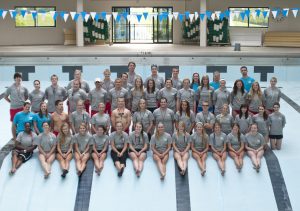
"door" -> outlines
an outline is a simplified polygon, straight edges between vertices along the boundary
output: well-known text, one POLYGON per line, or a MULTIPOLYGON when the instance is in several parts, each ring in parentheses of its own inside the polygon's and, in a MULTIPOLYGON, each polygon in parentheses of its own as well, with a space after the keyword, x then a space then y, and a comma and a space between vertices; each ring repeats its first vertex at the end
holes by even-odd
POLYGON ((173 18, 171 21, 168 16, 160 21, 160 20, 159 16, 162 14, 166 14, 173 13, 173 8, 171 7, 154 7, 153 10, 153 12, 158 14, 157 20, 153 18, 153 43, 173 43, 173 18))
POLYGON ((114 12, 118 12, 118 16, 122 16, 119 21, 115 20, 112 16, 113 22, 112 30, 113 34, 113 43, 130 43, 130 25, 126 18, 122 17, 124 13, 129 14, 130 12, 130 8, 128 7, 113 7, 112 10, 114 12))

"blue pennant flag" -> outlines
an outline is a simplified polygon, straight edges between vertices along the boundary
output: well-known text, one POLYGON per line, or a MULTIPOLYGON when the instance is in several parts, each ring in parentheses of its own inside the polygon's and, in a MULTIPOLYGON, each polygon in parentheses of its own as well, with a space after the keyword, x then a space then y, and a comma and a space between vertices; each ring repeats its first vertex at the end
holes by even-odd
POLYGON ((17 11, 13 10, 15 11, 12 11, 13 20, 14 18, 15 20, 17 13, 17 11))
POLYGON ((106 17, 107 13, 105 12, 101 12, 101 19, 106 20, 106 17))
POLYGON ((184 14, 179 14, 178 17, 180 22, 182 22, 184 17, 184 14))
POLYGON ((230 11, 229 10, 225 10, 225 12, 224 12, 226 17, 229 17, 230 15, 230 11))
POLYGON ((61 19, 64 19, 64 15, 66 12, 65 11, 61 11, 59 14, 60 14, 61 19))
POLYGON ((97 22, 99 19, 99 14, 97 12, 94 18, 95 21, 97 22))
POLYGON ((37 13, 38 12, 35 11, 31 12, 31 13, 34 20, 37 18, 37 13))
POLYGON ((56 21, 58 15, 56 11, 55 13, 54 11, 53 20, 56 21))
POLYGON ((257 18, 258 17, 259 17, 261 13, 261 11, 262 10, 259 9, 255 10, 257 18))
POLYGON ((201 21, 203 21, 205 17, 205 14, 201 13, 200 16, 201 21))
POLYGON ((20 11, 23 18, 26 16, 24 15, 28 12, 26 10, 22 10, 20 11))
POLYGON ((128 12, 124 12, 122 15, 125 21, 127 20, 128 12))
POLYGON ((222 21, 224 18, 224 13, 220 13, 219 19, 222 21))
POLYGON ((211 19, 212 12, 210 11, 206 11, 206 15, 208 19, 211 19))
POLYGON ((189 19, 190 12, 188 11, 186 11, 185 14, 186 18, 189 19))
POLYGON ((245 13, 245 14, 247 17, 248 19, 250 15, 250 10, 246 10, 245 13))
POLYGON ((263 11, 263 17, 266 18, 267 17, 268 11, 263 11))
POLYGON ((77 12, 74 16, 74 20, 76 23, 79 17, 79 14, 77 12))
POLYGON ((286 10, 282 10, 282 15, 285 17, 287 17, 288 13, 289 10, 285 9, 286 10))
POLYGON ((84 11, 82 12, 81 13, 82 19, 85 20, 85 17, 87 13, 84 11))
POLYGON ((0 9, 0 17, 2 17, 3 11, 4 10, 0 9))
POLYGON ((116 22, 120 22, 121 18, 121 15, 118 14, 116 18, 116 22))
POLYGON ((140 22, 142 17, 142 15, 141 14, 137 14, 136 16, 138 20, 138 22, 140 22))
POLYGON ((143 15, 145 20, 146 20, 148 16, 148 12, 144 12, 143 15))
POLYGON ((159 19, 160 23, 164 18, 164 15, 163 14, 159 14, 159 19))
POLYGON ((242 20, 243 22, 245 18, 245 13, 243 11, 242 13, 241 11, 240 16, 242 20))

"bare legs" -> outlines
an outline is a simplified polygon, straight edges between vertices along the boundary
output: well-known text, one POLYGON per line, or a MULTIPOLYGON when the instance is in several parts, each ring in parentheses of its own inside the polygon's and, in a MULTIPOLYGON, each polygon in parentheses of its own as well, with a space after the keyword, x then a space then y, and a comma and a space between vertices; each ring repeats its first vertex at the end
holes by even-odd
POLYGON ((273 150, 277 150, 275 149, 280 150, 281 149, 282 141, 282 139, 270 139, 271 145, 271 149, 273 150))
POLYGON ((236 167, 240 173, 241 168, 242 170, 243 163, 244 151, 243 151, 238 155, 235 153, 231 151, 229 151, 230 158, 231 156, 233 160, 234 160, 236 167))
POLYGON ((206 166, 207 152, 205 153, 198 153, 192 152, 192 155, 197 162, 201 172, 201 175, 204 176, 206 172, 206 166))
POLYGON ((47 157, 41 153, 39 153, 39 159, 44 172, 44 173, 45 180, 50 175, 51 171, 51 166, 55 158, 55 154, 54 153, 52 154, 48 157, 47 157))
POLYGON ((168 154, 161 158, 158 155, 154 154, 153 153, 153 158, 157 164, 158 169, 160 173, 162 181, 165 178, 166 174, 166 164, 169 158, 169 154, 168 154))
POLYGON ((61 168, 63 172, 62 177, 65 177, 69 170, 70 162, 72 158, 72 153, 69 153, 65 158, 63 157, 58 153, 57 153, 56 157, 60 164, 61 168))
POLYGON ((92 153, 93 161, 94 159, 95 169, 96 169, 95 171, 99 176, 104 167, 104 162, 107 156, 107 154, 106 153, 102 153, 99 157, 96 153, 92 153))
POLYGON ((134 152, 130 152, 129 155, 133 162, 134 169, 136 173, 137 177, 139 177, 143 169, 145 158, 146 160, 146 154, 145 152, 141 153, 138 157, 134 152))
POLYGON ((86 164, 90 156, 90 154, 89 153, 85 153, 83 156, 81 153, 81 155, 76 152, 75 153, 76 166, 77 170, 78 176, 81 176, 82 172, 85 170, 86 166, 86 164))
POLYGON ((258 173, 261 165, 261 159, 264 153, 264 150, 259 150, 261 151, 256 152, 249 150, 247 152, 253 164, 254 168, 254 170, 255 168, 258 173))
POLYGON ((178 165, 181 171, 180 173, 181 175, 185 175, 186 170, 187 168, 189 156, 189 154, 190 153, 186 152, 183 154, 176 152, 174 152, 174 157, 177 162, 178 165))
POLYGON ((22 165, 23 162, 22 159, 17 156, 18 154, 17 152, 13 151, 12 154, 12 167, 10 171, 10 174, 14 174, 18 168, 22 165))
POLYGON ((224 176, 225 172, 225 161, 227 156, 226 152, 223 152, 222 155, 220 155, 216 153, 213 152, 213 156, 215 160, 216 160, 221 171, 222 176, 224 176))

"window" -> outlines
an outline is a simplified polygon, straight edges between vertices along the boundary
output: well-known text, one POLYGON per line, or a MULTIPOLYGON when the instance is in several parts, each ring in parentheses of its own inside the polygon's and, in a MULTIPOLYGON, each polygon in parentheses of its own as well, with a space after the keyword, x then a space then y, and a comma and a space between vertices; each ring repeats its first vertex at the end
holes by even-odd
POLYGON ((268 8, 229 8, 230 12, 230 21, 229 25, 232 27, 239 27, 258 28, 267 28, 269 24, 269 19, 268 17, 264 18, 263 12, 264 12, 270 9, 268 8), (249 14, 249 19, 247 15, 244 16, 244 20, 242 19, 241 14, 241 13, 245 14, 245 12, 249 14), (258 16, 256 16, 256 10, 260 10, 260 15, 258 16))
POLYGON ((55 27, 56 25, 56 21, 54 20, 53 19, 50 13, 50 11, 54 11, 57 9, 54 7, 16 7, 15 9, 17 13, 15 21, 16 25, 16 27, 55 27), (37 12, 37 16, 36 19, 33 18, 31 12, 31 11, 35 11, 37 12), (27 11, 25 16, 23 17, 21 13, 23 10, 27 11))

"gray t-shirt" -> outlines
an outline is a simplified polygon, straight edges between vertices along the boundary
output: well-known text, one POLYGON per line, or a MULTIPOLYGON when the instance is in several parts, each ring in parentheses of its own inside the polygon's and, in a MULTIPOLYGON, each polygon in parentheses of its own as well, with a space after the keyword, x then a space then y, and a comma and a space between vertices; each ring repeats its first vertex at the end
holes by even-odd
POLYGON ((155 123, 156 126, 159 122, 161 122, 163 123, 165 128, 165 132, 170 133, 168 134, 173 134, 174 130, 174 119, 175 121, 174 113, 171 109, 167 108, 168 109, 162 110, 161 108, 157 108, 159 109, 154 110, 153 114, 155 123))
POLYGON ((52 133, 47 134, 43 133, 39 134, 36 138, 36 142, 35 140, 36 145, 40 145, 43 150, 47 153, 50 152, 52 147, 56 145, 56 136, 52 133))
POLYGON ((222 151, 224 148, 224 143, 227 143, 227 137, 225 133, 221 132, 221 133, 222 134, 218 135, 214 133, 210 134, 210 141, 209 141, 211 146, 212 146, 218 151, 222 151))
POLYGON ((96 148, 98 151, 103 150, 103 149, 105 145, 105 144, 109 142, 109 137, 106 135, 99 136, 96 134, 94 134, 92 138, 93 142, 94 145, 95 143, 96 148))
POLYGON ((227 135, 231 132, 232 126, 234 122, 234 121, 233 117, 229 114, 228 114, 224 116, 222 115, 224 114, 220 114, 216 116, 216 121, 220 123, 221 124, 221 128, 222 132, 226 134, 227 135))
POLYGON ((148 110, 147 110, 144 112, 138 111, 133 114, 133 116, 132 120, 134 124, 138 122, 141 122, 143 126, 143 130, 146 132, 151 123, 152 122, 154 121, 154 117, 152 113, 148 110))
POLYGON ((116 149, 120 150, 123 149, 125 143, 128 143, 128 134, 124 132, 123 132, 120 134, 119 134, 115 131, 116 132, 112 132, 109 137, 110 142, 115 144, 116 149))
POLYGON ((11 102, 10 103, 10 107, 11 109, 15 109, 22 108, 24 103, 28 97, 28 92, 27 88, 24 87, 20 85, 18 88, 15 84, 15 83, 8 87, 5 93, 5 97, 9 97, 11 102))
POLYGON ((75 131, 79 132, 79 128, 81 124, 82 123, 89 124, 90 122, 90 118, 89 114, 85 111, 82 111, 82 113, 77 112, 79 111, 75 111, 71 113, 70 118, 70 122, 73 126, 74 124, 75 131))
POLYGON ((157 106, 158 96, 159 90, 156 88, 153 93, 148 93, 146 88, 144 89, 145 91, 145 99, 147 103, 147 108, 156 108, 157 106))
POLYGON ((230 94, 230 98, 231 104, 233 110, 240 110, 240 108, 242 104, 246 104, 246 100, 247 92, 245 91, 243 95, 242 92, 238 90, 236 95, 234 95, 234 91, 233 90, 230 94))
POLYGON ((177 96, 180 102, 183 100, 185 100, 189 102, 190 109, 193 111, 194 109, 194 102, 196 99, 196 95, 194 90, 190 88, 189 89, 185 89, 183 88, 178 91, 178 95, 177 96))
POLYGON ((213 100, 215 107, 215 115, 217 115, 221 113, 221 110, 224 104, 230 104, 230 92, 226 89, 227 88, 223 89, 220 88, 215 91, 214 92, 213 96, 213 100))
POLYGON ((77 102, 80 100, 85 101, 87 98, 87 93, 82 89, 76 90, 78 91, 73 91, 73 89, 69 89, 71 90, 68 90, 68 94, 69 106, 70 112, 72 112, 76 110, 77 102))
POLYGON ((173 143, 175 143, 176 146, 180 152, 182 152, 186 149, 187 145, 191 142, 191 139, 190 134, 177 134, 177 132, 175 132, 172 137, 173 143))
POLYGON ((202 107, 202 103, 205 101, 207 101, 208 102, 210 107, 213 105, 213 100, 214 88, 210 86, 208 90, 207 87, 203 87, 199 86, 196 93, 198 101, 199 101, 199 107, 202 107))
POLYGON ((48 104, 48 112, 52 113, 55 112, 55 102, 58 100, 65 101, 67 98, 67 94, 66 90, 62 87, 59 86, 55 87, 51 86, 47 88, 46 87, 45 93, 45 97, 48 101, 47 106, 48 104))
POLYGON ((246 120, 244 114, 240 119, 239 115, 236 115, 235 119, 235 123, 237 123, 238 124, 240 128, 240 132, 243 134, 245 134, 249 132, 249 128, 252 123, 252 119, 250 115, 249 115, 247 119, 246 120))
POLYGON ((143 78, 141 76, 135 73, 136 72, 130 73, 128 71, 128 83, 133 84, 134 84, 136 78, 143 78))
POLYGON ((168 144, 171 144, 172 142, 172 138, 169 134, 165 132, 164 134, 157 138, 156 137, 155 135, 152 135, 151 140, 151 146, 154 146, 156 150, 160 153, 164 153, 166 151, 168 144))
POLYGON ((176 106, 177 94, 177 90, 174 88, 167 89, 166 87, 164 88, 162 88, 159 92, 159 99, 163 98, 163 97, 167 99, 168 108, 172 109, 171 110, 175 111, 176 106))
POLYGON ((59 134, 57 137, 57 143, 61 144, 60 145, 60 148, 62 152, 62 153, 66 153, 70 148, 73 144, 73 139, 71 135, 70 136, 66 136, 64 142, 62 142, 62 138, 59 134))
MULTIPOLYGON (((215 123, 215 116, 210 112, 206 113, 200 112, 201 113, 197 113, 195 121, 196 123, 201 122, 204 126, 204 124, 208 123, 212 125, 215 123)), ((211 134, 212 133, 212 129, 205 129, 207 134, 211 134)))
POLYGON ((110 126, 111 124, 110 120, 110 116, 107 114, 99 115, 99 113, 98 113, 94 115, 93 116, 91 120, 91 124, 96 126, 97 127, 101 125, 105 127, 110 126))
POLYGON ((264 136, 268 135, 269 130, 268 127, 268 119, 266 120, 264 120, 263 116, 261 116, 258 114, 254 115, 252 118, 252 122, 257 124, 258 128, 258 132, 264 136))
POLYGON ((80 153, 83 153, 88 145, 89 145, 89 146, 93 144, 92 137, 89 133, 87 133, 84 135, 82 135, 78 133, 79 134, 74 135, 73 138, 73 143, 78 145, 78 150, 79 148, 80 153))
POLYGON ((191 142, 193 143, 194 147, 197 151, 201 152, 205 149, 208 142, 209 142, 209 138, 207 134, 206 133, 204 137, 200 136, 196 133, 196 132, 191 135, 191 142))
MULTIPOLYGON (((82 89, 87 93, 91 92, 90 91, 90 88, 88 82, 84 80, 81 80, 80 83, 80 88, 82 89)), ((74 79, 70 81, 67 87, 67 90, 70 90, 72 87, 74 79)))
POLYGON ((34 141, 37 136, 33 131, 31 134, 28 134, 23 131, 19 133, 16 139, 16 141, 20 143, 21 145, 22 146, 26 148, 31 147, 34 145, 34 141))
POLYGON ((91 110, 96 111, 98 111, 98 107, 99 103, 104 103, 104 105, 107 101, 107 91, 103 89, 102 88, 98 90, 96 88, 94 89, 93 90, 89 92, 88 97, 89 100, 91 105, 91 110))
POLYGON ((183 85, 181 80, 179 79, 177 79, 171 78, 173 86, 173 88, 174 88, 178 90, 182 89, 182 87, 183 85))
POLYGON ((124 100, 128 100, 130 96, 129 95, 128 91, 122 87, 121 88, 120 90, 115 90, 117 89, 113 88, 109 91, 109 98, 111 102, 111 110, 113 110, 117 108, 117 99, 120 97, 122 97, 126 99, 124 100))
POLYGON ((246 142, 249 147, 254 149, 256 150, 265 144, 265 141, 263 136, 261 135, 263 134, 258 133, 255 135, 251 135, 253 134, 250 133, 246 134, 245 138, 246 142))
POLYGON ((144 83, 144 87, 147 87, 147 83, 149 79, 153 79, 155 82, 155 87, 160 90, 161 89, 164 87, 164 79, 162 77, 158 76, 154 77, 152 75, 148 77, 147 77, 144 83))
POLYGON ((249 92, 247 95, 247 97, 249 108, 250 111, 259 112, 259 108, 257 108, 261 105, 264 105, 265 99, 264 101, 264 96, 263 94, 260 98, 256 93, 252 98, 249 92))
POLYGON ((136 88, 132 88, 130 92, 131 94, 131 110, 134 112, 138 110, 138 106, 139 102, 140 99, 144 98, 145 94, 144 91, 139 91, 134 89, 136 88))
POLYGON ((113 87, 114 89, 114 82, 111 80, 108 81, 104 80, 103 80, 102 84, 102 88, 107 91, 108 94, 109 92, 113 87))
POLYGON ((143 132, 143 133, 142 137, 140 134, 138 137, 135 136, 135 132, 131 132, 129 136, 129 144, 131 144, 132 145, 134 149, 139 150, 141 150, 144 146, 145 142, 147 144, 149 144, 148 136, 147 133, 143 132))
POLYGON ((195 124, 195 116, 194 112, 190 111, 190 116, 188 117, 186 113, 186 112, 183 111, 181 115, 180 116, 180 112, 178 110, 175 115, 175 121, 177 122, 181 121, 184 122, 187 130, 190 129, 191 126, 194 122, 195 124))
POLYGON ((270 111, 273 107, 273 105, 275 102, 279 102, 281 97, 281 90, 277 87, 273 88, 269 87, 268 88, 264 90, 265 103, 266 109, 270 109, 270 111))
POLYGON ((40 104, 45 100, 45 93, 39 90, 39 91, 34 90, 30 93, 29 94, 29 99, 31 103, 31 111, 34 112, 39 112, 40 108, 40 104))
POLYGON ((268 123, 270 127, 270 135, 282 135, 283 133, 283 128, 284 128, 286 123, 286 119, 284 115, 281 113, 274 113, 270 114, 268 119, 268 123))
POLYGON ((233 134, 234 133, 229 133, 227 136, 227 142, 231 144, 232 148, 237 151, 240 149, 242 141, 244 144, 245 142, 245 136, 242 134, 240 134, 240 140, 239 142, 238 136, 233 134))

